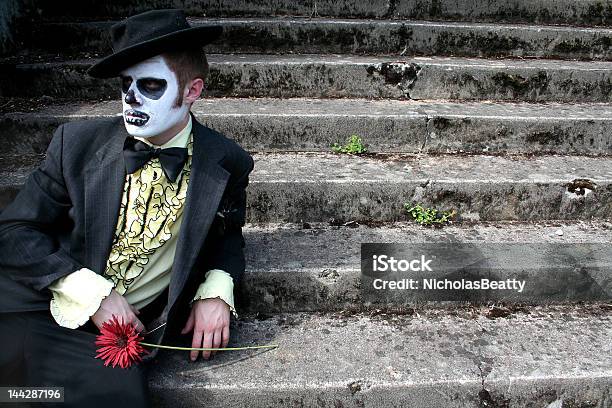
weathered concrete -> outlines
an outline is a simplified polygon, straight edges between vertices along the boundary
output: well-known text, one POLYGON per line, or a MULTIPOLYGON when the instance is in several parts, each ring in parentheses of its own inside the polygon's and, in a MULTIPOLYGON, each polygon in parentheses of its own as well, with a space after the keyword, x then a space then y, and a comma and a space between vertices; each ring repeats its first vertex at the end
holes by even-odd
POLYGON ((447 20, 534 23, 539 23, 543 24, 552 23, 586 25, 612 25, 612 3, 598 0, 575 1, 571 0, 497 0, 475 1, 451 0, 397 0, 391 16, 401 18, 447 20))
POLYGON ((415 202, 445 210, 456 209, 461 220, 534 220, 557 219, 589 219, 593 217, 609 217, 612 206, 611 170, 608 158, 592 158, 572 156, 551 156, 532 158, 510 158, 490 156, 416 156, 397 158, 359 158, 317 153, 256 154, 256 169, 251 179, 249 206, 250 221, 264 222, 275 221, 297 222, 304 221, 326 221, 331 218, 362 221, 395 221, 405 219, 401 209, 405 202, 415 202), (588 189, 580 190, 583 185, 588 189))
MULTIPOLYGON (((470 103, 351 99, 336 99, 209 98, 198 100, 191 110, 200 121, 232 138, 251 151, 329 151, 332 143, 342 143, 352 134, 360 135, 370 152, 446 153, 453 152, 565 153, 591 155, 612 154, 612 107, 608 104, 560 104, 470 103)), ((30 112, 7 113, 0 116, 0 135, 3 141, 3 153, 11 155, 44 153, 55 128, 62 123, 70 121, 115 116, 122 110, 119 100, 111 102, 53 105, 30 112)))
POLYGON ((313 2, 298 2, 287 0, 196 0, 147 0, 102 2, 91 0, 65 0, 60 3, 47 1, 38 5, 42 16, 47 20, 104 19, 121 17, 156 8, 184 8, 188 14, 196 16, 223 17, 285 15, 358 18, 400 18, 446 20, 539 23, 553 23, 587 25, 612 25, 612 5, 600 0, 582 0, 577 2, 573 0, 492 0, 477 2, 469 2, 458 0, 411 0, 381 1, 316 0, 316 8, 313 2))
POLYGON ((64 0, 59 4, 49 1, 40 5, 43 17, 47 21, 60 21, 102 19, 110 19, 126 16, 153 9, 164 8, 182 8, 191 16, 227 17, 287 15, 310 16, 316 12, 319 16, 363 17, 383 17, 390 13, 390 5, 388 1, 382 0, 365 1, 343 0, 316 0, 316 8, 313 2, 308 1, 272 0, 126 0, 107 2, 98 2, 94 0, 64 0))
MULTIPOLYGON (((404 203, 417 203, 440 210, 457 210, 459 220, 532 220, 609 218, 612 211, 612 171, 608 157, 597 158, 581 156, 503 157, 484 155, 380 155, 376 157, 359 157, 315 152, 309 153, 255 153, 255 169, 250 178, 248 205, 248 220, 255 222, 304 222, 326 221, 330 219, 363 221, 367 222, 404 220, 407 216, 403 209, 404 203)), ((30 163, 22 165, 24 158, 5 157, 6 162, 0 168, 0 205, 8 202, 33 168, 30 163)))
MULTIPOLYGON (((575 62, 536 60, 488 60, 459 58, 423 57, 407 58, 350 56, 346 55, 226 55, 210 54, 208 58, 210 66, 210 74, 206 81, 205 94, 209 96, 253 97, 296 97, 341 98, 351 97, 406 99, 493 100, 538 102, 551 101, 578 102, 612 102, 612 62, 575 62)), ((0 77, 3 97, 37 97, 44 95, 56 98, 101 99, 117 99, 118 85, 115 79, 101 80, 90 78, 85 72, 92 60, 4 65, 5 76, 0 77)))
MULTIPOLYGON (((412 222, 400 222, 390 225, 369 227, 352 223, 345 226, 331 226, 326 223, 311 223, 306 226, 299 224, 249 224, 243 229, 246 243, 245 252, 247 269, 236 298, 240 311, 268 313, 303 311, 359 310, 390 307, 396 309, 407 307, 425 310, 435 307, 456 308, 466 304, 489 303, 494 300, 490 295, 487 299, 467 298, 463 301, 443 301, 420 297, 417 292, 409 302, 390 301, 365 302, 360 286, 361 254, 360 243, 416 243, 427 242, 450 243, 461 242, 482 243, 517 243, 552 244, 607 243, 612 237, 612 224, 599 222, 540 222, 522 223, 502 222, 467 225, 449 225, 439 229, 422 227, 412 222)), ((559 304, 570 300, 554 299, 553 295, 523 303, 540 304, 559 304)), ((596 277, 602 287, 608 287, 608 296, 612 296, 608 275, 596 277)), ((507 265, 507 272, 516 274, 516 269, 524 266, 519 259, 507 265)), ((533 287, 542 276, 536 273, 529 278, 529 286, 533 287)), ((538 267, 542 274, 551 266, 543 259, 538 267)), ((565 279, 567 275, 563 276, 558 269, 558 280, 565 279)), ((573 279, 576 288, 581 279, 573 279)))
MULTIPOLYGON (((519 313, 506 318, 488 319, 476 311, 456 316, 430 313, 418 316, 394 315, 328 315, 298 314, 269 316, 263 319, 244 318, 233 325, 231 345, 278 344, 278 348, 263 352, 219 352, 211 361, 189 362, 187 353, 161 350, 156 360, 151 362, 150 384, 157 407, 205 406, 243 407, 247 400, 250 407, 447 407, 500 407, 609 406, 612 381, 612 349, 609 339, 612 334, 612 321, 608 313, 586 312, 574 306, 558 311, 534 310, 529 314, 519 313)), ((188 334, 179 344, 191 344, 188 334)))
POLYGON ((17 0, 3 0, 0 4, 0 55, 7 55, 16 51, 15 38, 15 24, 17 19, 21 16, 23 7, 21 2, 17 0))
MULTIPOLYGON (((605 28, 583 28, 552 26, 416 21, 301 18, 258 18, 240 19, 192 18, 190 23, 195 26, 206 24, 223 24, 225 34, 219 39, 205 47, 210 53, 335 53, 413 55, 448 55, 486 57, 501 57, 505 56, 608 60, 612 58, 612 30, 605 28)), ((30 48, 63 53, 87 51, 91 53, 105 53, 111 50, 108 30, 113 21, 103 22, 69 23, 48 23, 34 27, 27 42, 30 48)))
MULTIPOLYGON (((401 220, 401 206, 404 201, 416 201, 439 207, 458 209, 462 218, 487 220, 504 219, 541 219, 605 216, 609 191, 608 182, 610 175, 607 158, 557 157, 517 160, 490 156, 468 157, 405 157, 398 160, 348 157, 325 154, 256 154, 256 170, 251 179, 250 217, 254 221, 321 221, 332 217, 344 219, 369 220, 401 220), (578 183, 564 186, 573 180, 585 178, 590 189, 581 195, 570 192, 578 183)), ((3 173, 4 186, 18 186, 31 168, 30 163, 24 168, 21 159, 7 161, 7 169, 3 173)))

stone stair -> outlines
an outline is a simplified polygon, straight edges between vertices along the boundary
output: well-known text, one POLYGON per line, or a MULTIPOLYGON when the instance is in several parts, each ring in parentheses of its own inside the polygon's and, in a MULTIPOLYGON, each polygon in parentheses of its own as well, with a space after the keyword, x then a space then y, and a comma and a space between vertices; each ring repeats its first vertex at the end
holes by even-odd
POLYGON ((151 367, 157 373, 150 384, 157 405, 167 407, 199 406, 232 407, 490 407, 610 407, 610 362, 601 356, 610 354, 610 312, 598 308, 586 310, 564 307, 513 313, 503 318, 496 318, 489 311, 467 310, 450 315, 433 311, 412 314, 286 313, 242 319, 234 325, 235 341, 244 344, 279 343, 282 348, 257 353, 219 354, 206 364, 192 364, 181 354, 175 353, 151 367))
POLYGON ((30 5, 34 17, 43 15, 46 21, 87 21, 122 17, 155 8, 182 7, 192 16, 224 17, 314 16, 344 18, 429 19, 444 21, 462 21, 553 24, 566 24, 580 26, 612 26, 612 6, 607 2, 599 0, 542 0, 538 1, 520 0, 489 0, 485 2, 464 2, 456 0, 373 0, 369 1, 325 0, 295 2, 290 0, 263 0, 259 1, 245 0, 148 0, 101 2, 94 0, 66 0, 59 3, 49 0, 39 0, 30 5))
MULTIPOLYGON (((554 300, 545 304, 413 301, 395 308, 364 302, 359 286, 361 242, 398 242, 609 243, 612 238, 612 3, 608 0, 526 0, 466 2, 455 0, 333 1, 291 2, 286 0, 234 1, 149 0, 108 2, 31 0, 18 28, 19 51, 0 60, 0 130, 4 143, 0 164, 0 210, 8 204, 43 157, 53 131, 61 122, 117 116, 121 109, 117 82, 89 79, 84 71, 108 50, 107 27, 123 16, 153 8, 182 7, 189 11, 191 24, 221 23, 225 28, 224 38, 206 48, 211 70, 205 96, 192 107, 199 120, 233 138, 253 154, 256 163, 248 190, 246 241, 247 272, 236 294, 240 318, 233 322, 231 345, 278 343, 280 348, 264 352, 219 353, 212 361, 189 363, 186 353, 159 352, 150 379, 156 406, 291 407, 612 407, 612 310, 609 275, 599 283, 609 297, 596 302, 554 300), (417 226, 402 209, 406 201, 458 212, 457 221, 441 229, 417 226), (369 152, 363 156, 334 155, 330 147, 354 134, 361 136, 369 152)), ((547 272, 546 259, 534 276, 547 272)))
MULTIPOLYGON (((401 213, 404 203, 418 202, 426 206, 459 211, 459 221, 554 220, 605 218, 612 210, 612 168, 607 157, 594 157, 551 155, 538 157, 475 155, 425 155, 421 157, 394 155, 384 155, 362 158, 338 156, 332 153, 310 152, 253 153, 257 170, 250 179, 247 222, 285 222, 296 223, 336 219, 361 223, 397 221, 408 218, 401 213)), ((35 167, 17 159, 8 161, 8 168, 1 173, 4 181, 0 185, 0 197, 5 201, 35 167)))
MULTIPOLYGON (((610 102, 612 98, 612 61, 574 61, 527 59, 485 59, 450 57, 385 57, 326 54, 271 55, 267 54, 209 54, 210 74, 206 88, 208 95, 213 97, 336 98, 355 98, 411 100, 458 100, 548 102, 610 102)), ((57 55, 41 55, 35 63, 30 55, 23 57, 13 65, 1 67, 6 71, 2 83, 2 97, 34 97, 44 95, 57 99, 116 100, 116 80, 98 80, 88 77, 85 71, 91 65, 91 60, 56 61, 57 55)))
MULTIPOLYGON (((201 99, 194 104, 192 110, 199 120, 233 138, 251 151, 264 152, 292 151, 329 152, 331 143, 341 143, 347 135, 356 134, 362 137, 368 150, 375 153, 476 153, 503 154, 551 153, 596 156, 608 155, 612 146, 609 135, 612 130, 612 106, 602 103, 550 103, 542 104, 486 101, 476 102, 433 100, 426 101, 352 98, 348 99, 293 98, 224 98, 201 99)), ((44 153, 52 132, 59 124, 73 120, 96 119, 116 115, 121 109, 120 101, 102 102, 76 102, 39 107, 32 111, 30 106, 19 106, 19 101, 13 98, 7 101, 15 112, 8 112, 0 117, 0 123, 5 132, 6 140, 4 153, 12 155, 34 155, 44 153)))
MULTIPOLYGON (((612 28, 581 28, 556 26, 423 21, 413 20, 363 20, 357 19, 272 17, 268 18, 191 18, 190 23, 194 26, 212 23, 222 24, 224 28, 224 37, 207 46, 210 53, 336 53, 399 55, 428 55, 482 57, 516 57, 571 58, 605 60, 611 60, 610 40, 612 28)), ((80 54, 85 49, 90 53, 101 53, 111 45, 108 31, 113 21, 74 23, 67 22, 39 24, 32 28, 28 42, 34 49, 39 48, 54 52, 80 54)))

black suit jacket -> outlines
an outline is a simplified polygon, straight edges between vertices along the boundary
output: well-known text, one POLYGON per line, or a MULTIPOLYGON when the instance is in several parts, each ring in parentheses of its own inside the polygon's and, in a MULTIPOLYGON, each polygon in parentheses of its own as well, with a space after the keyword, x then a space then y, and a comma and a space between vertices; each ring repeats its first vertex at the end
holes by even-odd
MULTIPOLYGON (((56 280, 85 266, 102 275, 109 255, 116 226, 126 173, 122 151, 127 132, 121 117, 65 123, 58 127, 53 136, 42 164, 30 175, 15 199, 0 215, 0 312, 13 312, 49 309, 52 292, 46 287, 56 280)), ((159 320, 170 324, 168 316, 177 316, 188 308, 188 304, 209 269, 218 268, 228 272, 238 284, 245 268, 242 228, 245 218, 248 177, 254 165, 252 157, 234 141, 203 125, 191 113, 193 129, 193 152, 191 173, 168 293, 168 302, 159 320)), ((158 331, 157 340, 163 338, 164 328, 158 331)))

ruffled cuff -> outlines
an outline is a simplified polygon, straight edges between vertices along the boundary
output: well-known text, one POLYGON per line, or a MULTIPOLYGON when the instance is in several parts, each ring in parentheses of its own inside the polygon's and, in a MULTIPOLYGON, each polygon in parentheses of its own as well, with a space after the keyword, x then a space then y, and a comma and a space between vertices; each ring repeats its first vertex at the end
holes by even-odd
POLYGON ((211 298, 218 298, 224 301, 230 308, 230 310, 235 318, 239 317, 234 306, 233 286, 234 287, 233 279, 229 273, 219 269, 211 269, 205 275, 205 281, 199 286, 195 296, 190 303, 191 307, 196 300, 211 298))
POLYGON ((87 268, 82 268, 70 274, 58 279, 48 286, 52 293, 53 297, 50 302, 50 312, 57 323, 61 326, 74 329, 86 323, 93 314, 98 310, 103 299, 109 295, 114 286, 113 282, 87 268))

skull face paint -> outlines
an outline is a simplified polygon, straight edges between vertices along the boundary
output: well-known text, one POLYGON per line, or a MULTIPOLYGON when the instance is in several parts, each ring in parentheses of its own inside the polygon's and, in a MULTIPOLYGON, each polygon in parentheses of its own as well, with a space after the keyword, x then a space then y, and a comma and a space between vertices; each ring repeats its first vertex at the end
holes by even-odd
POLYGON ((151 58, 134 65, 122 71, 120 75, 121 81, 124 124, 129 135, 146 138, 156 136, 171 128, 184 119, 188 113, 189 105, 184 103, 180 107, 174 106, 179 94, 178 81, 175 74, 160 55, 151 58))

